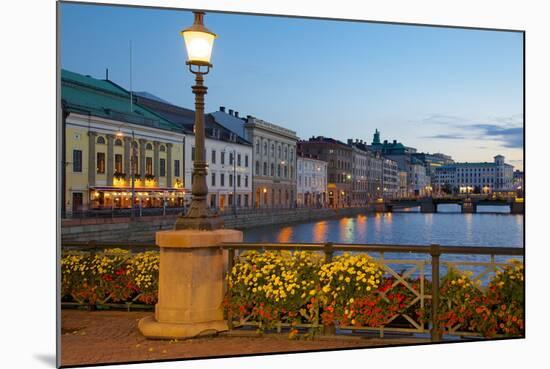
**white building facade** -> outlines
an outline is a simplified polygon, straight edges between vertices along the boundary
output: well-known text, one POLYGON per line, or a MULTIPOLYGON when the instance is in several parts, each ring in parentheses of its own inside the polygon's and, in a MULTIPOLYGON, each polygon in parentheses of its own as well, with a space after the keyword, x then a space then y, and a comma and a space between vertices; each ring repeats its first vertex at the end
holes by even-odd
POLYGON ((326 206, 327 200, 327 162, 309 157, 297 156, 297 205, 303 207, 322 207, 326 206))
POLYGON ((440 167, 435 170, 434 184, 440 188, 447 187, 452 188, 454 192, 467 193, 490 193, 494 191, 504 191, 513 190, 513 166, 509 164, 505 163, 505 157, 501 155, 496 155, 493 162, 463 163, 457 163, 440 167))
MULTIPOLYGON (((223 209, 234 206, 237 208, 246 208, 252 206, 252 146, 250 145, 213 139, 207 137, 205 141, 206 159, 208 166, 207 176, 208 194, 207 202, 211 208, 216 208, 223 209)), ((195 156, 195 148, 194 135, 187 134, 185 143, 185 186, 187 194, 191 195, 193 163, 195 156)), ((190 201, 189 195, 186 201, 190 201)))

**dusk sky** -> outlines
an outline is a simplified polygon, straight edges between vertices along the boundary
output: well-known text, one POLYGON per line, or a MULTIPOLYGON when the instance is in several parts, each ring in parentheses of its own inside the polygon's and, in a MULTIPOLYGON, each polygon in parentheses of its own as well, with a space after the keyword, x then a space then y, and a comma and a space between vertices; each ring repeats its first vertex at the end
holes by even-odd
MULTIPOLYGON (((322 135, 342 140, 357 138, 371 142, 375 128, 381 130, 381 139, 396 140, 425 152, 442 152, 450 155, 457 161, 492 161, 494 155, 501 154, 518 169, 523 169, 523 34, 515 32, 489 31, 261 16, 206 13, 205 25, 219 36, 214 46, 212 61, 215 66, 204 80, 209 89, 206 99, 206 112, 212 112, 222 106, 239 111, 241 116, 251 115, 296 131, 301 138, 322 135)), ((146 91, 172 103, 193 109, 194 96, 191 92, 193 77, 185 65, 186 55, 180 30, 192 25, 193 17, 190 11, 162 10, 70 4, 62 4, 61 63, 64 69, 105 79, 105 69, 109 68, 109 78, 125 88, 130 89, 129 42, 133 45, 133 91, 146 91)))

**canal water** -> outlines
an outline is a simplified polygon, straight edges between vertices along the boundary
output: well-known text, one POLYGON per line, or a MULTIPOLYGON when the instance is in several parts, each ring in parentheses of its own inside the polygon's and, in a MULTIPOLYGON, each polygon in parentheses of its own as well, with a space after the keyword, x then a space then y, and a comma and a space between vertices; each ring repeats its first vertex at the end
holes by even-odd
MULTIPOLYGON (((288 225, 276 225, 253 228, 244 231, 244 241, 249 242, 308 242, 321 243, 325 242, 369 244, 429 245, 433 243, 452 246, 490 246, 523 248, 524 215, 510 215, 506 207, 492 206, 480 207, 477 214, 461 214, 458 206, 450 204, 438 206, 438 213, 430 214, 420 213, 418 207, 400 212, 370 214, 288 225)), ((489 256, 459 255, 442 255, 442 261, 457 261, 464 262, 489 261, 489 256)), ((429 259, 427 255, 387 253, 384 258, 404 258, 412 260, 429 259)), ((512 256, 496 256, 495 261, 502 262, 509 260, 512 256)), ((475 271, 481 268, 468 268, 475 271)))

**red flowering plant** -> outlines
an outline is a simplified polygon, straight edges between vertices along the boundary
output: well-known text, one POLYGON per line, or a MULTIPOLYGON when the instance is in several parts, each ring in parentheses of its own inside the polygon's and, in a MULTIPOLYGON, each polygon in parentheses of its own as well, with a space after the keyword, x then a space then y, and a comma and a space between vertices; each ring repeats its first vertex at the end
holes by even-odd
POLYGON ((285 323, 291 326, 299 324, 315 322, 318 318, 318 303, 317 296, 319 289, 319 278, 317 272, 321 263, 321 256, 315 253, 302 251, 297 252, 277 251, 269 251, 263 252, 249 251, 240 256, 239 260, 228 274, 228 293, 224 301, 224 305, 226 312, 242 321, 256 322, 261 330, 274 328, 280 323, 285 323))
POLYGON ((478 333, 486 337, 493 337, 497 335, 510 336, 522 336, 524 328, 524 318, 523 265, 518 261, 512 261, 501 270, 497 271, 494 276, 489 282, 486 288, 480 288, 481 282, 471 280, 468 275, 451 269, 445 278, 441 288, 442 300, 439 309, 438 317, 442 328, 450 333, 457 332, 467 332, 478 333))

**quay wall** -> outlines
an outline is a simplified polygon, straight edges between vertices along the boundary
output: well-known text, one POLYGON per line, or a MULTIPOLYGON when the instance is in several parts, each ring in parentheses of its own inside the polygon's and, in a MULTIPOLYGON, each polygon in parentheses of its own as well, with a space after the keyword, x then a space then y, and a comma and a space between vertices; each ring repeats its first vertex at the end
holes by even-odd
MULTIPOLYGON (((139 242, 154 242, 156 231, 172 229, 176 221, 177 215, 168 215, 166 216, 156 216, 136 217, 132 222, 129 217, 121 218, 96 218, 74 219, 63 219, 61 226, 61 242, 80 241, 101 241, 122 242, 126 241, 139 242)), ((232 214, 222 214, 225 224, 225 228, 241 230, 254 227, 275 224, 289 224, 314 220, 331 219, 371 212, 373 208, 341 208, 337 209, 325 208, 318 209, 302 208, 295 209, 262 209, 240 212, 236 215, 232 214)))

